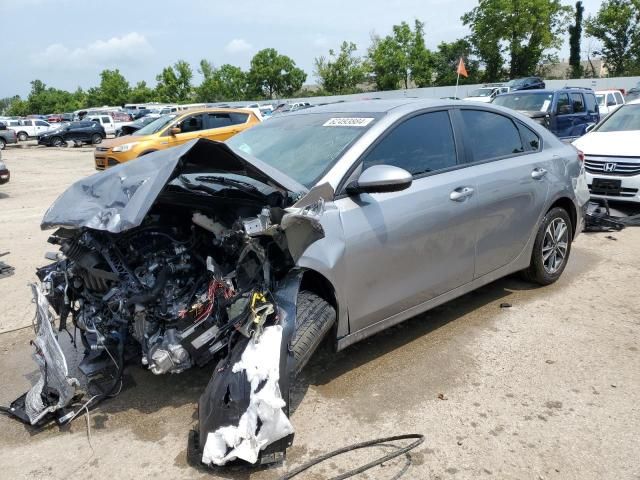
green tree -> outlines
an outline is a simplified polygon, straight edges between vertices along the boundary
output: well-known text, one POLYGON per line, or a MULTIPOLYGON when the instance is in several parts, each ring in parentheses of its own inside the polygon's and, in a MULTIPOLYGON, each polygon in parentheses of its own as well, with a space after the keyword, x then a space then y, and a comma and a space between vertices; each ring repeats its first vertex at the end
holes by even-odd
POLYGON ((179 60, 172 66, 164 68, 162 72, 157 75, 156 79, 158 83, 156 87, 156 96, 159 101, 168 102, 184 102, 190 99, 192 91, 191 81, 193 76, 193 73, 189 64, 183 60, 179 60))
POLYGON ((252 58, 248 75, 248 81, 250 90, 254 93, 265 96, 270 99, 275 95, 279 97, 287 96, 291 96, 301 88, 307 76, 305 72, 296 66, 295 62, 289 57, 278 53, 274 48, 268 48, 260 51, 252 58))
POLYGON ((28 102, 22 99, 18 96, 14 96, 5 113, 10 116, 25 116, 29 114, 28 106, 28 102))
POLYGON ((100 74, 101 81, 100 82, 98 98, 100 104, 105 105, 114 106, 118 105, 122 106, 129 100, 130 92, 130 86, 128 82, 118 69, 112 70, 105 69, 100 74))
POLYGON ((467 78, 461 76, 458 82, 462 85, 467 84, 475 84, 481 82, 481 75, 479 69, 479 61, 472 54, 472 48, 469 42, 465 39, 459 39, 452 42, 441 42, 438 46, 437 51, 433 53, 433 69, 435 76, 434 84, 437 86, 447 86, 456 84, 457 74, 457 68, 460 58, 463 58, 468 75, 467 78))
POLYGON ((584 70, 581 63, 580 53, 582 30, 582 26, 584 9, 582 1, 577 1, 575 5, 575 23, 568 28, 569 34, 570 53, 569 64, 571 68, 570 73, 570 78, 580 78, 584 75, 584 70))
POLYGON ((247 96, 247 74, 238 67, 229 64, 225 64, 216 69, 209 61, 203 59, 200 63, 200 72, 204 78, 200 86, 196 88, 196 98, 202 102, 233 101, 244 100, 247 96))
POLYGON ((535 72, 546 50, 560 48, 563 39, 562 35, 569 20, 570 7, 563 6, 559 0, 480 0, 478 6, 461 17, 463 22, 471 28, 471 34, 469 39, 477 54, 486 65, 487 80, 497 80, 501 75, 505 60, 503 53, 508 54, 509 62, 509 74, 511 78, 530 75, 535 72))
POLYGON ((415 19, 413 31, 406 22, 393 26, 392 34, 382 38, 374 36, 369 51, 369 59, 377 88, 383 90, 395 89, 401 86, 408 89, 410 80, 420 87, 428 86, 431 82, 432 71, 431 66, 432 62, 431 55, 424 42, 424 24, 415 19))
POLYGON ((596 15, 588 18, 585 23, 586 34, 600 41, 601 47, 598 53, 602 56, 610 76, 621 76, 638 72, 640 61, 640 6, 638 0, 610 0, 602 3, 596 15))
POLYGON ((353 54, 358 49, 355 43, 345 41, 341 44, 339 54, 332 49, 329 50, 329 58, 322 56, 314 59, 315 69, 315 73, 323 90, 330 94, 341 94, 356 93, 358 90, 357 86, 366 80, 366 66, 362 59, 353 54))
POLYGON ((131 90, 128 99, 128 103, 144 103, 148 102, 153 101, 154 97, 154 91, 148 87, 145 81, 139 81, 131 90))

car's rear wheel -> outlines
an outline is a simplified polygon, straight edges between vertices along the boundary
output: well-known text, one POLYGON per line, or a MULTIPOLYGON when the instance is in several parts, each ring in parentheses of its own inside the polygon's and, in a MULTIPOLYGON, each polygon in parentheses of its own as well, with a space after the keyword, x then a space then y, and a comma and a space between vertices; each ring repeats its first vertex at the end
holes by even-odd
POLYGON ((100 144, 102 141, 102 136, 99 134, 93 134, 91 138, 91 142, 93 145, 100 144))
POLYGON ((62 138, 56 136, 51 139, 51 145, 55 147, 61 147, 64 142, 62 138))
POLYGON ((19 132, 17 136, 19 141, 23 141, 23 142, 28 140, 28 134, 25 132, 19 132))
POLYGON ((327 302, 316 294, 309 291, 301 291, 298 295, 296 321, 296 328, 291 343, 291 350, 293 354, 295 362, 294 375, 296 375, 301 371, 308 361, 336 320, 336 313, 334 308, 327 302))
POLYGON ((568 261, 571 249, 572 237, 572 226, 569 214, 562 208, 556 207, 547 212, 541 223, 534 243, 530 266, 524 272, 525 278, 541 285, 548 285, 558 280, 563 272, 568 261))
POLYGON ((0 138, 0 150, 1 150, 5 149, 6 145, 6 141, 2 138, 0 138))

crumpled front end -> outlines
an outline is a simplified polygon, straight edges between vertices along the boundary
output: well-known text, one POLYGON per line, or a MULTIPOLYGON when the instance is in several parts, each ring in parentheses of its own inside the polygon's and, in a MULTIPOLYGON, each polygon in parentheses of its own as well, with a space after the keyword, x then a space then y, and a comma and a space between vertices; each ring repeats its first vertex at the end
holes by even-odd
POLYGON ((219 162, 208 166, 202 155, 216 153, 230 155, 230 151, 208 141, 201 147, 174 149, 177 159, 160 152, 158 169, 145 173, 136 160, 83 180, 69 189, 46 214, 43 227, 59 227, 48 240, 61 249, 55 262, 37 270, 43 287, 33 287, 38 299, 38 364, 49 373, 25 397, 31 424, 54 412, 64 413, 71 406, 77 380, 70 378, 64 357, 53 333, 49 304, 59 317, 59 329, 78 328, 85 355, 78 368, 87 378, 87 408, 120 392, 126 362, 137 362, 156 375, 177 374, 195 366, 218 365, 200 404, 202 459, 207 464, 222 465, 234 458, 254 464, 270 445, 286 439, 290 445, 293 428, 287 417, 290 360, 287 350, 296 313, 286 309, 287 300, 278 297, 281 286, 306 248, 325 234, 320 223, 328 193, 326 185, 304 196, 282 188, 282 182, 271 181, 238 159, 232 172, 220 170, 219 162), (56 402, 43 401, 51 390, 57 392, 56 402))

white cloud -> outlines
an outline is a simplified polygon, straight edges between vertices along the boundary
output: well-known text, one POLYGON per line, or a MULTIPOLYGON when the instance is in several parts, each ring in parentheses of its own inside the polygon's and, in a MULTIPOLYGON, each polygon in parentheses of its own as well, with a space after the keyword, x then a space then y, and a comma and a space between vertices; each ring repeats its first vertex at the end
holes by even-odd
POLYGON ((319 35, 314 38, 313 43, 314 46, 320 48, 324 48, 328 46, 328 39, 324 36, 319 35))
POLYGON ((31 56, 32 63, 39 67, 63 69, 84 69, 88 66, 101 67, 117 67, 125 65, 134 65, 143 62, 145 56, 152 54, 154 50, 143 34, 132 32, 119 37, 113 37, 107 40, 99 40, 80 47, 71 48, 59 43, 55 43, 48 46, 42 51, 31 56))
POLYGON ((253 46, 244 39, 240 38, 241 39, 232 39, 225 47, 225 51, 232 54, 236 53, 240 53, 252 50, 253 46))

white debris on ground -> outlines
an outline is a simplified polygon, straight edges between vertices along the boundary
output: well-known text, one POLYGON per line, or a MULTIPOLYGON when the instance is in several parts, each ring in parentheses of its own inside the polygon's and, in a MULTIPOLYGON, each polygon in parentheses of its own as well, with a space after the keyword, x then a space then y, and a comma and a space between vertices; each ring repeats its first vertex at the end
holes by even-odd
POLYGON ((279 367, 282 336, 282 327, 278 325, 265 328, 257 343, 252 339, 248 344, 239 362, 234 365, 232 371, 236 373, 244 370, 251 385, 250 405, 242 416, 238 426, 227 426, 209 433, 203 450, 202 461, 205 464, 223 465, 232 460, 241 459, 254 464, 258 458, 259 451, 274 442, 281 439, 294 432, 293 426, 282 410, 285 405, 279 387, 279 367), (262 423, 257 435, 258 417, 262 423))

